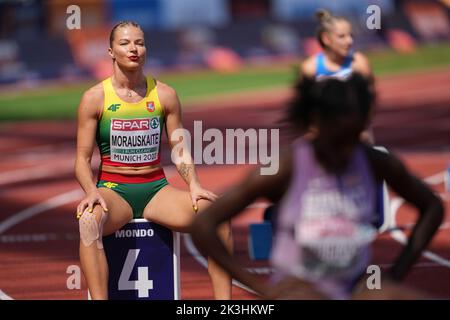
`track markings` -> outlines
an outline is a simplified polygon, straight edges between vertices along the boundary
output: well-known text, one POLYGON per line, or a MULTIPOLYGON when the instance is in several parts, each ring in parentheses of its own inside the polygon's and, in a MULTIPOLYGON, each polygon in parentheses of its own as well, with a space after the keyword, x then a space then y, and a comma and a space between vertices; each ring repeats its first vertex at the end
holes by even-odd
MULTIPOLYGON (((84 194, 79 188, 59 195, 14 214, 0 223, 0 243, 3 238, 2 234, 14 226, 41 213, 55 208, 81 199, 84 194)), ((424 251, 423 256, 432 261, 431 263, 418 263, 414 267, 436 267, 441 266, 450 268, 450 261, 436 254, 429 251, 424 251)), ((194 245, 189 234, 183 234, 183 240, 186 248, 193 258, 203 267, 207 268, 207 261, 198 251, 194 245)), ((9 238, 19 242, 22 240, 35 241, 41 240, 46 241, 52 240, 58 235, 50 233, 48 234, 14 235, 18 238, 9 238)), ((398 197, 391 200, 391 227, 396 227, 395 217, 399 208, 400 208, 404 201, 398 197)), ((432 185, 436 185, 444 181, 444 172, 425 178, 424 181, 432 185)), ((401 230, 396 229, 390 232, 393 239, 403 244, 406 242, 407 237, 401 230)), ((249 268, 249 272, 264 274, 269 274, 273 270, 265 266, 264 268, 249 268)), ((254 293, 254 291, 237 281, 233 280, 233 284, 249 292, 254 293)), ((263 208, 267 207, 268 203, 258 202, 247 208, 263 208)), ((0 289, 0 300, 11 300, 14 299, 0 289)), ((164 169, 167 176, 174 173, 175 169, 169 167, 164 169)), ((450 222, 446 222, 441 228, 448 228, 450 222)), ((13 179, 12 174, 7 179, 13 179)), ((37 168, 32 169, 37 171, 37 168)), ((2 181, 0 178, 0 185, 2 181)))
MULTIPOLYGON (((401 230, 396 227, 396 216, 398 212, 398 209, 402 206, 405 201, 398 197, 391 200, 390 215, 391 218, 389 227, 393 229, 390 232, 391 237, 395 240, 403 245, 405 245, 407 241, 407 237, 405 233, 401 230)), ((450 268, 450 260, 444 258, 428 250, 422 251, 422 256, 442 266, 450 268)), ((432 186, 437 185, 445 181, 445 176, 445 171, 444 171, 424 179, 425 182, 432 186)), ((448 223, 445 224, 448 225, 448 223)))

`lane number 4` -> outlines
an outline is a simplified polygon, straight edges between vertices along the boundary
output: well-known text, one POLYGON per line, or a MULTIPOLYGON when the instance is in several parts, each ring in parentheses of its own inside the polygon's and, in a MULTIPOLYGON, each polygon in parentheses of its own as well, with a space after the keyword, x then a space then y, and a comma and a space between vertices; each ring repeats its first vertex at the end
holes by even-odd
POLYGON ((118 290, 137 290, 139 298, 149 298, 149 291, 153 289, 153 280, 149 280, 149 272, 148 267, 138 267, 138 276, 137 280, 130 280, 130 277, 137 260, 140 250, 141 249, 129 249, 122 271, 119 278, 118 286, 118 290))

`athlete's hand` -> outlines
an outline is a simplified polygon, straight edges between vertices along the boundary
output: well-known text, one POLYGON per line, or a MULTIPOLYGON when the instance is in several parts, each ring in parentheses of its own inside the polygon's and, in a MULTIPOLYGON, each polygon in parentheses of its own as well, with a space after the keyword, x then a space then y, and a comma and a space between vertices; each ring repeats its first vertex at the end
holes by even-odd
POLYGON ((105 200, 103 198, 97 190, 94 191, 86 195, 86 197, 78 204, 77 209, 77 219, 79 219, 82 215, 86 209, 91 213, 93 212, 93 208, 97 203, 100 204, 103 209, 103 210, 107 212, 108 210, 105 200))
POLYGON ((197 202, 199 200, 203 199, 213 201, 214 201, 219 197, 214 193, 212 192, 202 188, 198 183, 194 183, 190 185, 190 192, 192 203, 193 208, 196 213, 198 211, 197 202))

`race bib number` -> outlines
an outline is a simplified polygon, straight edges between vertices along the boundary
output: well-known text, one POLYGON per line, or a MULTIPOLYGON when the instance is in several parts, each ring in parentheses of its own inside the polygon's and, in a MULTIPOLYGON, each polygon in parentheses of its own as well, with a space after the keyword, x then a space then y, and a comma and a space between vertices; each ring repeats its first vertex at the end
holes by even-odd
POLYGON ((111 119, 110 138, 111 161, 132 164, 137 164, 151 162, 157 159, 158 157, 160 138, 160 122, 158 117, 153 118, 131 119, 111 119))
POLYGON ((376 235, 376 231, 369 226, 352 222, 342 217, 328 217, 326 218, 304 220, 297 225, 296 230, 296 239, 300 246, 302 254, 303 266, 309 273, 319 277, 335 277, 346 274, 353 266, 357 266, 366 246, 371 243, 376 235))

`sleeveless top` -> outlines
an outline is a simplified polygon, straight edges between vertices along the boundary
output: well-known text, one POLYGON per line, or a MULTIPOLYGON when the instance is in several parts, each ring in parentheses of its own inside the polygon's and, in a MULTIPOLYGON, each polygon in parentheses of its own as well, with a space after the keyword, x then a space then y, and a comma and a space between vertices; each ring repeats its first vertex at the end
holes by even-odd
POLYGON ((316 80, 320 80, 328 78, 335 78, 344 80, 348 78, 352 74, 353 70, 352 70, 351 66, 353 59, 353 53, 344 59, 344 61, 339 70, 334 72, 327 69, 325 65, 325 56, 323 52, 316 55, 316 74, 315 76, 316 80))
POLYGON ((96 139, 100 152, 102 165, 136 167, 152 165, 156 165, 160 163, 160 148, 161 136, 164 125, 164 112, 157 93, 156 81, 152 77, 147 77, 147 91, 145 97, 140 101, 135 103, 125 102, 116 94, 110 77, 103 81, 104 95, 104 103, 101 117, 98 123, 97 130, 96 139))
POLYGON ((370 245, 377 233, 374 227, 376 194, 375 183, 362 145, 356 148, 345 172, 338 176, 326 172, 316 161, 312 145, 307 141, 300 139, 293 144, 293 171, 290 185, 280 204, 271 260, 272 265, 283 275, 294 276, 314 283, 318 289, 332 298, 346 298, 357 279, 365 270, 370 258, 370 245))

